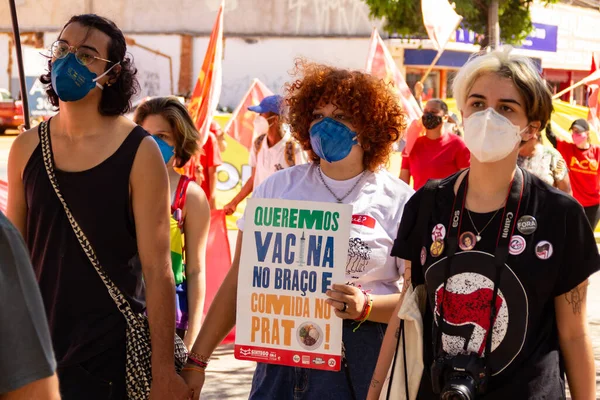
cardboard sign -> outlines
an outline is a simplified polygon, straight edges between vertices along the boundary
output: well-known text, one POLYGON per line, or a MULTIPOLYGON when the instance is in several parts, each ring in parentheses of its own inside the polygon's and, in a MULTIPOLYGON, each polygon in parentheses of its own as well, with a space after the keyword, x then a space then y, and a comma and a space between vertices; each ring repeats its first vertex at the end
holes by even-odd
POLYGON ((332 284, 344 282, 352 211, 352 206, 343 204, 269 199, 250 199, 246 207, 243 239, 238 280, 235 355, 238 359, 290 366, 336 371, 340 370, 342 339, 342 320, 335 315, 333 308, 326 303, 326 292, 332 284))

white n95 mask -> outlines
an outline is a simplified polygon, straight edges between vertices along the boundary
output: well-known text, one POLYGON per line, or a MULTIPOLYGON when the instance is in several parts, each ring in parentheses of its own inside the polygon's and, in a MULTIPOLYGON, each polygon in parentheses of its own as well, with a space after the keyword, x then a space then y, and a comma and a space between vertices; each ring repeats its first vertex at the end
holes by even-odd
POLYGON ((515 149, 517 144, 521 142, 521 133, 525 132, 528 128, 527 127, 522 130, 505 117, 496 112, 492 107, 488 109, 474 113, 464 120, 464 140, 467 147, 472 154, 482 163, 491 163, 502 159, 506 157, 515 149))

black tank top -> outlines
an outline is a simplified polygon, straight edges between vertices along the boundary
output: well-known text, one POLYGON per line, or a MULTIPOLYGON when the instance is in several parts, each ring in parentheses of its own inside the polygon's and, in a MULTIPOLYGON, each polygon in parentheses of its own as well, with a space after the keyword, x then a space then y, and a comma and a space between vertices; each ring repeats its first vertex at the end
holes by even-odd
MULTIPOLYGON (((122 346, 125 339, 125 320, 109 295, 107 290, 80 246, 46 173, 39 144, 31 156, 24 170, 23 179, 28 210, 26 224, 26 239, 44 302, 51 332, 55 353, 60 367, 79 363, 115 346, 122 346)), ((116 152, 100 164, 86 171, 76 172, 55 171, 61 191, 72 213, 91 243, 102 266, 113 281, 127 297, 135 311, 142 312, 145 307, 145 293, 137 247, 135 227, 129 191, 129 178, 135 156, 141 142, 148 134, 141 127, 135 127, 126 138, 116 152)))

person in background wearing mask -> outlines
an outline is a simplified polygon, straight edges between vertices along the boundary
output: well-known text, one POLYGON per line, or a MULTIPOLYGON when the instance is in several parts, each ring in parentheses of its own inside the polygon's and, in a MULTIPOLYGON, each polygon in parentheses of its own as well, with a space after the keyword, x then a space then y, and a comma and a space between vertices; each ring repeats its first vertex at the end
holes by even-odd
MULTIPOLYGON (((533 62, 524 56, 511 55, 507 48, 471 58, 460 70, 454 80, 453 91, 464 120, 465 142, 471 153, 471 168, 440 181, 434 192, 418 191, 406 205, 392 254, 406 261, 405 281, 424 288, 426 296, 423 324, 422 378, 409 376, 411 395, 421 400, 448 399, 565 399, 565 371, 573 399, 596 399, 596 373, 586 311, 588 277, 600 269, 598 250, 583 209, 573 198, 553 188, 534 175, 516 166, 521 141, 530 141, 545 126, 552 112, 552 96, 533 62), (426 195, 433 195, 433 203, 425 222, 417 225, 418 215, 426 195)), ((395 335, 400 323, 396 309, 388 327, 373 380, 385 381, 397 341, 395 335)), ((367 400, 378 399, 382 386, 372 387, 367 400)))
POLYGON ((158 97, 147 101, 138 107, 135 114, 134 121, 152 135, 158 144, 168 171, 170 188, 171 208, 170 233, 171 239, 171 258, 175 281, 177 306, 176 325, 177 333, 184 341, 187 348, 191 349, 199 332, 203 315, 205 294, 206 294, 205 265, 206 246, 210 222, 210 211, 206 195, 202 188, 186 176, 180 174, 175 170, 184 166, 198 150, 198 132, 184 105, 175 97, 158 97))
POLYGON ((542 144, 542 136, 539 130, 534 137, 527 141, 522 141, 519 151, 519 155, 517 161, 517 165, 522 168, 526 169, 548 184, 572 196, 572 193, 567 166, 560 152, 553 148, 542 144))
POLYGON ((592 144, 589 130, 589 126, 586 120, 582 119, 576 119, 570 127, 573 143, 568 142, 558 139, 552 131, 547 131, 547 136, 549 140, 561 154, 568 166, 570 180, 574 197, 584 208, 588 220, 594 231, 600 220, 600 176, 598 171, 600 163, 600 146, 592 144))
POLYGON ((79 242, 47 174, 40 138, 50 145, 51 162, 64 200, 90 242, 106 274, 122 293, 134 312, 148 314, 152 346, 152 375, 151 399, 189 399, 191 392, 174 368, 175 312, 175 294, 169 247, 169 204, 167 172, 157 144, 145 131, 123 116, 130 110, 132 97, 138 89, 135 67, 126 55, 126 43, 123 33, 112 21, 94 14, 72 16, 52 45, 47 74, 42 76, 50 102, 60 110, 51 120, 18 136, 12 145, 8 163, 9 189, 7 215, 25 239, 29 249, 45 307, 57 362, 62 400, 120 400, 126 398, 126 321, 79 242))
MULTIPOLYGON (((406 125, 405 117, 394 93, 383 81, 367 74, 316 64, 300 65, 302 77, 287 87, 293 135, 306 151, 312 150, 312 163, 292 167, 274 174, 255 190, 253 197, 342 203, 353 205, 353 214, 372 220, 372 224, 352 224, 345 284, 334 282, 326 300, 338 318, 343 319, 343 339, 346 361, 341 371, 335 372, 258 363, 254 377, 250 399, 306 400, 365 399, 387 321, 399 299, 403 262, 389 255, 394 235, 403 212, 403 207, 413 193, 411 188, 383 168, 389 158, 393 143, 399 139, 406 125), (359 249, 363 249, 362 255, 357 255, 359 249)), ((241 219, 233 264, 212 305, 193 350, 196 356, 206 361, 235 323, 239 265, 244 223, 241 219)), ((197 400, 204 382, 204 371, 184 371, 184 377, 194 392, 197 400)), ((251 282, 239 282, 240 287, 251 282)))
POLYGON ((306 163, 306 155, 292 137, 287 127, 282 120, 282 96, 274 95, 264 98, 259 105, 248 107, 249 110, 259 114, 258 118, 264 118, 268 126, 267 133, 262 133, 255 139, 250 154, 249 164, 252 169, 252 175, 231 202, 224 206, 225 213, 230 216, 234 213, 239 203, 243 201, 248 195, 266 179, 274 173, 285 168, 306 163))
POLYGON ((444 131, 444 125, 448 120, 448 108, 445 102, 439 99, 432 99, 427 102, 423 111, 422 121, 427 133, 417 139, 409 155, 403 157, 400 178, 408 184, 413 177, 415 190, 421 188, 430 179, 444 178, 461 170, 469 167, 469 152, 461 138, 456 135, 444 131))

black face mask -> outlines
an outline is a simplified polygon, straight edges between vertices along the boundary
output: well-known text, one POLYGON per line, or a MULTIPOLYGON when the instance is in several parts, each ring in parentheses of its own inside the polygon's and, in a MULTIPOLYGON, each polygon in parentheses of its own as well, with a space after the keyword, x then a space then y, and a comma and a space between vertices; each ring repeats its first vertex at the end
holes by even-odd
POLYGON ((424 113, 422 117, 422 122, 425 128, 430 130, 433 129, 437 128, 442 122, 443 118, 440 116, 435 115, 431 113, 424 113))

